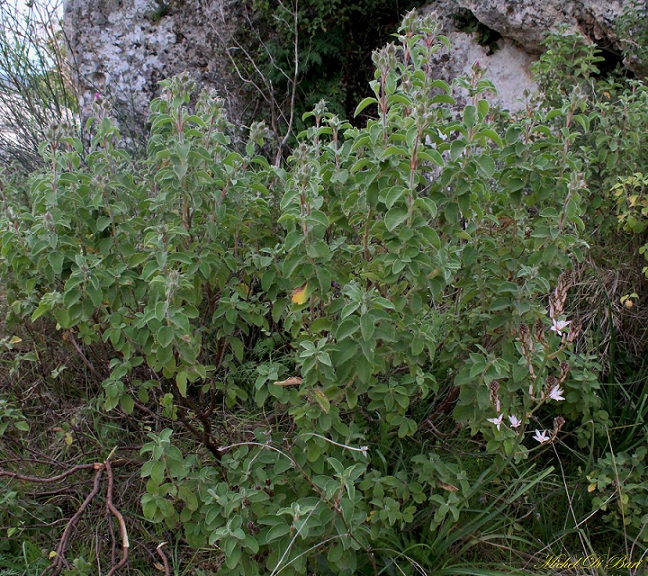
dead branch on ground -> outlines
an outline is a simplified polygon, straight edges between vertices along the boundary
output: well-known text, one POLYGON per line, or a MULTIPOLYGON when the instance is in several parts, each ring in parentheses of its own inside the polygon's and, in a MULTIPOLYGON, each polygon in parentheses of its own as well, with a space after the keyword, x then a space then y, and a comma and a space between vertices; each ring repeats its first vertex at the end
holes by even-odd
MULTIPOLYGON (((6 477, 24 482, 45 484, 58 482, 78 472, 91 469, 95 471, 92 489, 72 517, 68 520, 53 556, 52 563, 40 575, 58 576, 64 568, 69 568, 69 564, 64 556, 72 533, 84 513, 101 490, 101 482, 104 470, 107 477, 106 504, 106 512, 110 516, 109 523, 115 518, 120 530, 122 555, 119 561, 112 566, 106 576, 113 576, 127 564, 130 544, 125 519, 114 503, 113 498, 114 479, 112 467, 126 464, 128 460, 119 460, 111 463, 110 457, 103 462, 76 465, 61 474, 45 478, 25 475, 0 469, 0 477, 6 477)), ((116 547, 116 540, 113 535, 113 552, 116 547)))

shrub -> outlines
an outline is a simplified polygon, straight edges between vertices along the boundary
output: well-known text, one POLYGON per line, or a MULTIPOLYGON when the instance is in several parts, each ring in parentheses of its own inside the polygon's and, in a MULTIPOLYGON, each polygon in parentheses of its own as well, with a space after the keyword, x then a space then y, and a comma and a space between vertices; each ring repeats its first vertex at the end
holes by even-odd
MULTIPOLYGON (((147 160, 137 163, 119 144, 119 134, 107 117, 96 121, 87 152, 76 137, 57 131, 40 148, 49 170, 33 174, 26 190, 6 187, 1 223, 0 262, 11 323, 45 323, 61 334, 60 346, 83 359, 99 388, 104 410, 153 414, 156 420, 141 451, 146 489, 141 501, 144 518, 174 530, 180 524, 191 546, 218 545, 228 574, 304 573, 307 568, 342 574, 377 572, 395 553, 382 545, 399 539, 399 532, 452 535, 460 520, 472 515, 487 479, 582 422, 606 423, 599 407, 596 360, 580 348, 578 319, 566 315, 571 261, 583 258, 584 166, 571 144, 589 124, 577 104, 531 109, 519 119, 493 112, 482 94, 491 88, 477 63, 471 76, 457 80, 469 93, 468 103, 455 118, 449 84, 429 78, 427 63, 447 42, 434 25, 408 14, 397 41, 374 54, 373 95, 360 102, 355 113, 375 104, 379 115, 360 130, 337 118, 321 102, 303 119, 311 122, 285 166, 271 166, 262 154, 265 127, 254 124, 243 150, 232 145, 221 100, 205 91, 190 108, 193 83, 184 75, 163 82, 162 96, 153 102, 147 160), (485 446, 493 463, 488 472, 461 470, 454 458, 430 446, 430 426, 447 425, 448 412, 485 446), (183 428, 201 449, 176 440, 183 428)), ((503 509, 492 505, 475 529, 503 509)))
POLYGON ((648 28, 646 25, 646 6, 637 0, 633 0, 624 4, 624 12, 617 18, 616 25, 616 31, 622 41, 624 50, 624 55, 629 65, 645 77, 648 72, 648 49, 646 49, 648 37, 648 28))

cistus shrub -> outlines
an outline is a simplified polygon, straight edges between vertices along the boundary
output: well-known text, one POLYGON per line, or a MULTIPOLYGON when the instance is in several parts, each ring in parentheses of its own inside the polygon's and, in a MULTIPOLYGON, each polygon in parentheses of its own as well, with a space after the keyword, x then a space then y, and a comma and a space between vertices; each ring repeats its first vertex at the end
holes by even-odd
POLYGON ((427 63, 448 44, 434 23, 409 14, 394 43, 376 53, 372 95, 360 103, 357 113, 374 105, 378 115, 360 130, 330 113, 322 102, 303 119, 310 123, 284 167, 271 165, 261 152, 267 130, 256 124, 244 146, 234 145, 219 96, 205 91, 191 106, 192 81, 183 75, 162 82, 162 95, 152 103, 147 159, 136 162, 120 144, 119 132, 107 117, 91 123, 92 141, 86 150, 74 136, 55 129, 40 150, 50 169, 32 175, 26 190, 6 186, 2 193, 0 263, 10 323, 47 322, 65 351, 85 357, 105 410, 159 415, 141 452, 146 489, 140 500, 145 519, 183 532, 191 547, 217 546, 222 554, 222 574, 376 573, 394 553, 382 546, 402 533, 449 533, 476 506, 486 473, 458 470, 456 460, 428 442, 434 413, 458 423, 487 446, 485 453, 518 462, 582 422, 600 419, 595 360, 580 348, 578 319, 567 312, 571 262, 583 258, 584 167, 570 145, 589 122, 577 103, 529 110, 518 118, 492 111, 483 94, 492 88, 478 62, 469 77, 456 80, 467 92, 467 104, 456 114, 449 84, 431 78, 427 63), (193 437, 194 448, 175 441, 181 430, 193 437))

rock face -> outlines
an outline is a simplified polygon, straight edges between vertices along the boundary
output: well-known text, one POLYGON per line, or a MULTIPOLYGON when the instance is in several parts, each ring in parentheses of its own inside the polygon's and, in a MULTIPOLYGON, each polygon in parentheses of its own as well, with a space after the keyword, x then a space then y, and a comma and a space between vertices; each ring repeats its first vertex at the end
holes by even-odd
MULTIPOLYGON (((451 50, 439 59, 434 72, 435 76, 450 83, 456 76, 470 75, 473 65, 478 62, 481 68, 485 69, 484 77, 494 83, 497 93, 485 95, 492 105, 511 110, 523 109, 527 101, 524 95, 525 89, 532 93, 538 89, 533 81, 531 70, 532 65, 537 59, 536 55, 529 54, 509 39, 498 39, 497 44, 498 48, 494 52, 477 42, 474 35, 458 31, 446 32, 451 44, 451 50)), ((453 87, 453 95, 461 107, 464 97, 461 89, 453 87)))
POLYGON ((457 4, 471 12, 481 23, 498 32, 504 37, 512 39, 527 51, 537 53, 541 51, 541 43, 548 31, 557 29, 560 25, 564 25, 605 47, 613 47, 620 48, 614 25, 615 20, 623 12, 623 2, 616 0, 457 0, 457 4))
MULTIPOLYGON (((145 130, 149 103, 157 94, 159 81, 187 69, 199 85, 218 87, 226 97, 226 89, 235 85, 228 76, 229 62, 221 49, 227 44, 230 29, 234 26, 236 10, 226 4, 230 0, 64 0, 64 27, 78 77, 82 116, 94 115, 94 100, 107 98, 111 102, 115 116, 130 136, 139 139, 145 130)), ((236 120, 237 110, 229 110, 236 120)), ((236 98, 229 97, 227 102, 235 102, 236 98)))
MULTIPOLYGON (((444 31, 451 41, 452 48, 446 60, 437 66, 439 76, 447 80, 461 74, 469 73, 472 65, 477 61, 487 70, 485 76, 492 81, 497 89, 497 95, 491 99, 492 103, 514 110, 524 106, 524 90, 534 91, 536 87, 532 81, 531 67, 542 51, 542 42, 549 32, 565 27, 569 31, 580 34, 610 54, 621 54, 623 46, 616 32, 615 20, 623 13, 626 2, 619 0, 433 0, 422 9, 424 13, 435 14, 444 24, 444 31), (467 14, 472 21, 473 27, 477 24, 500 36, 494 43, 486 42, 479 32, 468 32, 465 20, 467 14)), ((625 61, 626 65, 636 73, 643 73, 630 61, 625 61)))
MULTIPOLYGON (((144 130, 149 101, 158 93, 157 81, 187 69, 200 85, 217 88, 227 99, 231 120, 239 121, 243 106, 239 83, 231 72, 232 66, 222 50, 227 46, 238 23, 237 12, 244 4, 235 0, 64 0, 64 19, 70 50, 78 71, 83 115, 91 115, 95 93, 109 96, 118 118, 126 119, 123 123, 135 132, 144 130)), ((449 78, 468 69, 478 60, 498 89, 497 105, 519 108, 524 89, 534 89, 530 74, 530 66, 541 50, 541 42, 548 32, 562 25, 580 33, 607 50, 620 53, 622 47, 613 23, 625 7, 623 0, 432 0, 422 11, 437 13, 453 45, 451 54, 438 62, 438 76, 449 78), (501 35, 497 42, 497 50, 481 45, 476 35, 458 29, 456 15, 466 13, 476 22, 501 35)))

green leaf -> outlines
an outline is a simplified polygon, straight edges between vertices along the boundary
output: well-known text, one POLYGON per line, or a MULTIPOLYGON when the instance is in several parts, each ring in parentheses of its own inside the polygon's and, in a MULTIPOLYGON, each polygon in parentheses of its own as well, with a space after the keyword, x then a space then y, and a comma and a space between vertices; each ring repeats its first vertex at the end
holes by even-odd
POLYGON ((396 202, 402 197, 405 192, 404 188, 400 186, 394 186, 389 188, 385 196, 384 201, 388 209, 391 209, 395 202, 396 202))
POLYGON ((63 299, 63 304, 66 308, 70 308, 80 300, 82 296, 82 291, 79 287, 74 287, 69 290, 65 292, 63 299))
POLYGON ((343 340, 354 334, 359 328, 359 324, 356 317, 344 319, 338 326, 335 335, 336 340, 339 341, 343 340))
POLYGON ((322 240, 318 240, 311 244, 307 245, 307 253, 311 258, 326 262, 330 259, 331 253, 328 244, 322 240))
POLYGON ((165 476, 166 468, 164 462, 160 461, 155 461, 151 467, 150 474, 151 479, 157 484, 159 485, 163 483, 165 476))
POLYGON ((469 375, 471 379, 475 377, 482 374, 486 368, 486 361, 484 357, 477 354, 471 354, 472 365, 470 368, 469 375))
POLYGON ((182 397, 186 399, 187 393, 187 376, 186 371, 183 370, 176 375, 176 384, 179 392, 182 397))
POLYGON ((399 207, 394 207, 387 212, 384 218, 385 224, 387 228, 390 232, 394 231, 396 228, 406 220, 408 216, 408 212, 405 208, 399 207))
POLYGON ((103 298, 103 294, 102 290, 91 286, 87 286, 86 291, 87 295, 89 296, 93 306, 97 308, 101 306, 103 298))
POLYGON ((49 254, 48 258, 55 274, 60 275, 62 272, 63 263, 64 259, 64 255, 61 251, 56 251, 49 254))
POLYGON ((413 420, 408 418, 404 418, 401 422, 399 427, 398 434, 399 438, 404 438, 411 435, 415 434, 418 428, 417 423, 413 420))
POLYGON ((111 218, 105 216, 101 216, 97 219, 96 223, 96 227, 98 232, 103 232, 112 222, 111 218))
POLYGON ((373 304, 381 308, 393 310, 395 307, 393 303, 385 298, 378 296, 372 299, 373 304))
POLYGON ((423 352, 425 345, 425 340, 419 336, 415 336, 411 343, 410 348, 413 356, 417 356, 423 352))
POLYGON ((427 148, 427 149, 419 151, 418 157, 420 161, 429 162, 438 166, 444 166, 445 163, 442 156, 438 151, 431 148, 427 148))
POLYGON ((465 125, 469 127, 474 127, 476 123, 476 107, 473 105, 467 105, 464 110, 463 119, 465 125))
POLYGON ((281 538, 290 532, 290 528, 285 522, 280 524, 276 524, 269 529, 265 534, 262 532, 259 539, 263 544, 267 544, 272 542, 281 538))
POLYGON ((358 400, 358 396, 355 390, 351 387, 347 387, 345 391, 346 400, 349 407, 351 409, 355 408, 357 404, 358 400))
POLYGON ((41 303, 36 310, 32 313, 31 318, 32 323, 49 312, 51 308, 49 303, 41 303))
MULTIPOLYGON (((451 94, 451 88, 449 84, 445 81, 440 79, 436 79, 431 83, 430 87, 438 90, 447 94, 451 94)), ((441 40, 441 38, 437 39, 441 40)))
POLYGON ((308 218, 310 222, 321 225, 328 228, 329 222, 327 215, 323 212, 319 210, 313 210, 311 214, 310 214, 308 218))
POLYGON ((401 104, 407 107, 412 107, 412 102, 410 98, 404 94, 400 93, 391 94, 388 99, 389 104, 401 104))
POLYGON ((156 334, 156 338, 160 345, 164 348, 170 346, 174 339, 174 331, 170 326, 166 325, 160 328, 156 334))
POLYGON ((374 317, 370 314, 364 314, 360 319, 360 324, 362 336, 365 341, 368 341, 372 338, 375 331, 375 321, 374 317))
POLYGON ((239 565, 241 558, 242 552, 240 547, 236 546, 236 540, 232 539, 226 539, 224 545, 226 550, 225 559, 225 563, 227 567, 231 570, 235 569, 239 565))
POLYGON ((28 432, 30 429, 29 423, 23 420, 19 420, 14 422, 14 426, 17 430, 25 432, 28 432))
POLYGON ((255 538, 251 536, 246 536, 242 541, 244 546, 251 551, 252 554, 256 554, 258 553, 260 548, 259 544, 255 538))
POLYGON ((132 414, 134 409, 134 399, 128 394, 126 394, 120 397, 120 406, 124 413, 128 415, 132 414))
POLYGON ((482 176, 486 178, 491 178, 495 171, 495 164, 492 158, 487 155, 482 155, 484 156, 477 157, 476 160, 479 170, 482 176))
POLYGON ((459 207, 456 203, 452 202, 447 204, 444 210, 444 215, 449 223, 454 224, 458 221, 460 212, 459 211, 459 207))
POLYGON ((304 233, 300 230, 294 230, 287 234, 284 241, 284 245, 286 252, 291 252, 298 246, 304 242, 304 233))
POLYGON ((354 117, 356 117, 368 106, 373 104, 377 104, 377 100, 373 97, 365 97, 360 103, 357 107, 354 113, 354 117))
POLYGON ((482 99, 478 101, 477 105, 480 119, 482 120, 485 119, 488 114, 489 110, 489 103, 486 99, 482 99))
POLYGON ((432 219, 436 218, 437 214, 437 206, 435 202, 431 199, 426 197, 416 198, 415 205, 418 207, 425 210, 429 213, 429 217, 432 219))
POLYGON ((579 123, 585 132, 589 132, 590 126, 590 124, 589 117, 585 115, 579 114, 577 114, 573 116, 573 120, 579 123))
POLYGON ((500 148, 503 144, 501 137, 494 130, 490 128, 482 128, 479 132, 480 135, 488 138, 500 148))
POLYGON ((230 340, 230 344, 235 357, 237 361, 242 361, 244 357, 244 349, 243 344, 240 339, 236 337, 232 337, 230 340))
POLYGON ((462 139, 457 139, 452 142, 450 148, 450 156, 451 160, 455 161, 459 159, 463 153, 466 146, 466 142, 462 139))
POLYGON ((368 384, 372 375, 372 364, 363 356, 365 355, 361 355, 356 358, 355 363, 356 374, 359 380, 364 384, 368 384))

